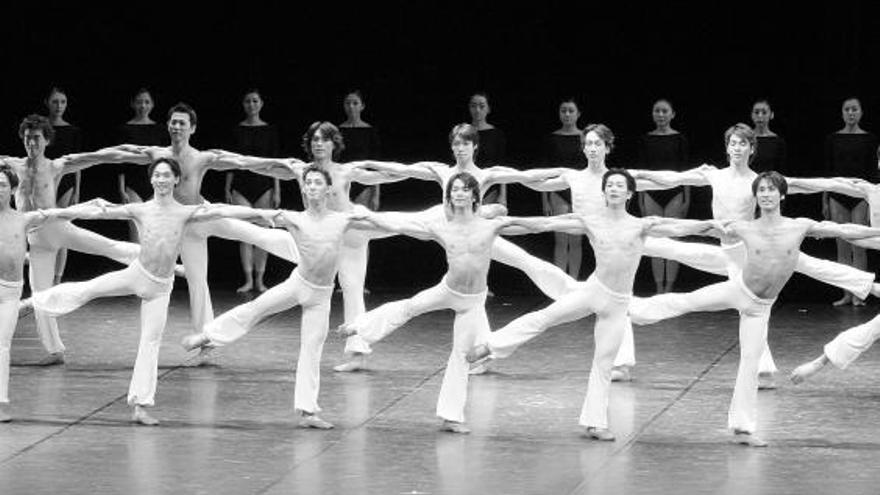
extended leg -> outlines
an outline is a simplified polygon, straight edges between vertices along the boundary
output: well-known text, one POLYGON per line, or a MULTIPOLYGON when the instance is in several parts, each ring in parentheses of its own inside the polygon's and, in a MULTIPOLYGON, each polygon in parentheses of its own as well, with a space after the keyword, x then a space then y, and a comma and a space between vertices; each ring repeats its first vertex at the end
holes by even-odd
POLYGON ((755 446, 767 445, 754 436, 757 426, 758 363, 762 353, 767 334, 767 327, 770 311, 768 306, 764 311, 745 310, 740 313, 739 337, 740 345, 740 360, 735 385, 728 416, 728 427, 735 432, 737 442, 755 446))
POLYGON ((427 312, 450 307, 450 296, 444 280, 438 285, 420 292, 411 298, 384 304, 358 317, 351 323, 342 325, 340 328, 343 333, 350 334, 356 332, 370 344, 377 342, 407 322, 414 317, 427 312))
POLYGON ((602 440, 613 440, 613 436, 602 435, 603 431, 608 429, 608 407, 610 391, 611 371, 616 350, 620 345, 623 334, 623 320, 625 316, 625 304, 620 304, 611 311, 606 310, 597 316, 594 330, 595 342, 594 356, 590 373, 587 390, 580 417, 579 424, 589 429, 594 429, 595 437, 602 440))
POLYGON ((301 329, 301 339, 300 351, 297 363, 295 381, 294 404, 295 409, 302 412, 314 414, 320 411, 317 401, 319 393, 320 381, 320 364, 323 347, 329 329, 330 296, 329 291, 326 298, 318 304, 303 306, 301 329))
POLYGON ((529 254, 524 250, 510 241, 499 237, 495 241, 492 246, 492 259, 516 268, 524 272, 542 292, 552 299, 557 299, 574 288, 577 281, 556 266, 529 254))
POLYGON ((453 343, 452 350, 448 359, 438 398, 436 414, 447 422, 459 423, 450 425, 445 423, 443 428, 458 433, 467 433, 467 429, 459 425, 465 421, 464 412, 467 399, 468 375, 468 364, 465 358, 466 353, 475 345, 477 337, 489 333, 488 319, 485 311, 484 298, 474 299, 464 308, 457 309, 453 326, 453 343))

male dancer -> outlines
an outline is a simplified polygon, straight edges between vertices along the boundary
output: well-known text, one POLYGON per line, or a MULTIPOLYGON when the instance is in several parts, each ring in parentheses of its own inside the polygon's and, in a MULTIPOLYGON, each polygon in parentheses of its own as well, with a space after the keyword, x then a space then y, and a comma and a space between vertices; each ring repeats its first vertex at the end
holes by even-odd
MULTIPOLYGON (((107 149, 94 152, 65 155, 53 160, 45 157, 45 150, 54 137, 54 131, 46 116, 30 115, 23 119, 19 127, 19 134, 27 154, 26 158, 2 157, 0 162, 11 167, 21 184, 15 191, 16 207, 19 211, 24 212, 56 207, 57 185, 63 175, 80 171, 96 164, 115 161, 115 151, 107 149)), ((138 257, 139 246, 135 244, 113 240, 76 226, 67 220, 57 219, 28 234, 28 241, 30 245, 29 264, 29 281, 33 291, 45 290, 53 285, 57 252, 63 247, 86 253, 104 256, 126 265, 138 257)), ((41 311, 35 311, 36 329, 42 344, 49 354, 37 364, 50 365, 63 363, 65 348, 60 338, 57 321, 41 311)))
POLYGON ((317 400, 319 391, 321 354, 328 330, 333 283, 344 252, 345 232, 350 228, 375 228, 374 224, 363 222, 367 209, 358 208, 362 214, 337 211, 331 208, 328 201, 336 192, 331 173, 323 167, 311 165, 302 172, 302 189, 306 208, 304 212, 282 211, 266 211, 265 217, 287 228, 299 249, 300 263, 287 280, 273 287, 252 301, 233 308, 205 326, 203 332, 187 336, 181 344, 188 350, 211 345, 216 346, 230 344, 243 336, 267 316, 300 305, 302 309, 300 351, 296 368, 294 406, 300 414, 299 426, 322 429, 333 428, 332 424, 319 417, 317 400))
POLYGON ((418 314, 446 308, 454 310, 456 315, 453 327, 453 344, 442 382, 437 404, 436 415, 443 419, 441 430, 456 433, 470 433, 464 422, 464 411, 467 397, 468 367, 465 355, 470 348, 484 340, 490 331, 485 309, 488 271, 497 236, 516 224, 517 219, 509 217, 484 218, 477 214, 481 199, 479 180, 468 172, 460 172, 451 176, 447 183, 444 199, 446 217, 423 217, 417 220, 394 214, 373 214, 368 218, 378 227, 406 235, 438 242, 446 251, 448 272, 438 285, 421 292, 409 299, 385 304, 341 325, 338 331, 346 336, 357 334, 370 344, 377 342, 418 314))
MULTIPOLYGON (((168 111, 168 127, 171 143, 168 147, 125 145, 108 148, 116 153, 115 161, 145 165, 153 163, 160 158, 172 158, 179 163, 181 170, 180 181, 174 193, 176 200, 185 205, 197 205, 205 202, 200 193, 203 177, 208 170, 253 169, 257 167, 289 170, 292 164, 287 160, 244 156, 220 150, 200 151, 191 146, 190 140, 197 128, 197 114, 189 105, 178 103, 168 111)), ((191 317, 194 328, 198 331, 214 317, 207 282, 207 238, 212 235, 255 245, 279 257, 295 263, 299 260, 295 245, 289 235, 279 230, 269 229, 235 218, 220 218, 213 221, 189 225, 184 235, 180 255, 185 269, 189 292, 191 317)))
POLYGON ((732 259, 745 259, 742 270, 731 269, 731 280, 711 285, 690 293, 669 293, 645 299, 634 299, 630 305, 630 315, 634 323, 648 324, 694 311, 715 311, 725 309, 737 309, 740 314, 740 362, 728 418, 728 425, 734 434, 734 441, 744 445, 761 447, 768 445, 755 435, 757 415, 758 363, 766 344, 767 326, 773 302, 797 266, 800 246, 805 236, 822 237, 838 237, 849 240, 873 237, 880 234, 880 229, 851 224, 839 224, 832 222, 818 222, 805 218, 794 219, 782 216, 779 207, 787 192, 787 183, 784 177, 773 170, 758 175, 753 182, 752 189, 760 211, 760 217, 754 220, 738 220, 728 225, 728 232, 722 241, 746 251, 732 259), (743 243, 731 244, 733 239, 740 239, 743 243))
POLYGON ((490 357, 508 357, 521 345, 553 326, 577 320, 595 313, 595 351, 586 394, 580 417, 580 424, 586 428, 585 437, 612 442, 615 438, 608 428, 608 407, 613 360, 623 336, 628 305, 631 298, 634 279, 648 236, 679 236, 705 234, 717 228, 717 222, 655 217, 636 218, 626 212, 626 206, 636 189, 635 179, 623 169, 609 169, 603 174, 601 186, 606 203, 602 208, 587 215, 579 213, 554 217, 520 220, 519 224, 526 225, 536 231, 561 231, 573 234, 587 235, 595 251, 596 271, 584 282, 546 308, 521 316, 501 329, 490 334, 485 343, 474 347, 467 353, 467 361, 474 362, 490 357))
MULTIPOLYGON (((473 161, 479 147, 479 133, 471 124, 459 124, 454 127, 449 135, 449 141, 456 164, 452 166, 437 162, 419 162, 409 165, 387 162, 366 161, 352 163, 358 167, 367 167, 398 176, 437 182, 442 188, 446 188, 451 177, 462 172, 466 172, 475 178, 482 192, 496 184, 521 183, 527 187, 559 174, 560 169, 540 169, 520 171, 508 167, 496 166, 481 170, 473 161)), ((555 298, 564 293, 577 282, 556 266, 531 255, 516 245, 502 238, 494 238, 491 256, 493 260, 521 269, 548 297, 555 298)), ((424 221, 442 219, 444 215, 445 205, 438 205, 415 215, 424 221)), ((351 365, 336 367, 341 371, 359 370, 364 361, 351 360, 351 365)))
POLYGON ((19 212, 11 206, 11 199, 19 184, 18 176, 9 165, 0 165, 0 223, 3 227, 0 231, 0 422, 8 422, 12 419, 6 408, 9 402, 8 389, 11 343, 18 319, 19 305, 23 284, 23 268, 27 245, 27 231, 50 220, 75 217, 78 212, 90 211, 91 205, 82 204, 63 209, 34 210, 25 212, 19 212))
POLYGON ((181 166, 173 159, 164 157, 151 164, 148 170, 154 192, 153 198, 149 201, 118 206, 97 200, 90 211, 76 211, 76 218, 133 220, 138 227, 141 250, 138 258, 125 269, 108 273, 85 282, 63 283, 44 291, 36 292, 30 300, 35 310, 44 311, 54 317, 71 312, 95 298, 135 294, 141 298, 141 338, 127 400, 133 407, 132 421, 145 425, 158 425, 158 421, 144 409, 153 405, 157 382, 158 356, 166 320, 175 264, 188 224, 192 222, 212 220, 226 216, 262 219, 261 212, 247 207, 222 205, 183 205, 175 199, 174 193, 182 175, 181 166))

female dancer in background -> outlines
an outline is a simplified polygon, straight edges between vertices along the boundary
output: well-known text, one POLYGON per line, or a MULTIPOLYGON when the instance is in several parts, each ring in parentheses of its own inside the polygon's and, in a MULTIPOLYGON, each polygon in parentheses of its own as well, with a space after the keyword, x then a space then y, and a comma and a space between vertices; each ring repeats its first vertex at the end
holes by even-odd
POLYGON ((751 117, 757 139, 757 152, 751 166, 756 173, 773 170, 783 173, 789 173, 786 169, 787 148, 785 140, 770 129, 769 125, 775 116, 768 100, 759 98, 752 106, 751 117))

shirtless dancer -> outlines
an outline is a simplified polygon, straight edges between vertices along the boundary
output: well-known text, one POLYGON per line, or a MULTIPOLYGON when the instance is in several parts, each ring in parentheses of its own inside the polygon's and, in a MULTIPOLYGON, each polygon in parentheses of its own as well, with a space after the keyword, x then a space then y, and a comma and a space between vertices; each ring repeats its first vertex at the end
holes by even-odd
MULTIPOLYGON (((456 163, 452 166, 437 162, 419 162, 409 165, 387 162, 364 161, 352 163, 357 167, 367 167, 398 176, 433 181, 445 188, 452 176, 461 172, 466 172, 472 175, 477 181, 481 191, 485 191, 495 184, 521 183, 530 188, 533 184, 558 175, 561 169, 540 169, 521 171, 506 167, 496 166, 481 170, 474 162, 474 157, 479 145, 479 135, 476 129, 469 124, 459 124, 454 127, 449 135, 449 141, 456 163)), ((554 265, 531 255, 516 245, 502 238, 496 238, 492 245, 491 259, 515 267, 523 271, 548 297, 555 298, 559 297, 575 284, 576 280, 554 265)), ((426 221, 444 218, 444 205, 439 205, 414 215, 426 221)), ((344 370, 359 369, 359 366, 352 366, 344 370)))
POLYGON ((265 210, 265 217, 287 228, 299 248, 300 262, 289 278, 248 303, 233 308, 206 325, 203 332, 185 337, 181 345, 190 350, 210 345, 227 345, 241 338, 266 317, 298 305, 302 306, 300 350, 296 367, 294 407, 300 414, 299 426, 322 429, 333 428, 332 424, 319 417, 317 413, 320 409, 317 403, 320 380, 320 363, 323 347, 328 331, 333 282, 343 256, 345 233, 349 228, 376 228, 373 224, 364 222, 359 215, 351 212, 340 212, 330 208, 328 201, 336 191, 330 171, 317 165, 311 165, 302 172, 302 189, 307 209, 303 212, 265 210))
MULTIPOLYGON (((632 295, 633 283, 647 236, 678 236, 704 234, 716 228, 716 222, 654 217, 637 218, 626 212, 626 205, 636 190, 635 179, 623 169, 609 169, 602 176, 601 189, 607 203, 597 211, 544 218, 534 218, 518 222, 537 231, 561 231, 573 234, 587 235, 595 251, 596 270, 587 280, 546 308, 521 316, 501 329, 490 334, 484 344, 475 346, 467 355, 468 361, 475 362, 488 357, 508 357, 521 345, 551 327, 583 318, 595 313, 595 349, 587 390, 580 417, 580 424, 586 428, 585 436, 595 440, 614 441, 614 435, 608 430, 608 409, 612 364, 624 332, 627 308, 632 295)), ((607 146, 600 140, 601 145, 593 142, 596 138, 595 129, 587 132, 588 159, 596 146, 607 146)))
POLYGON ((380 340, 404 324, 416 314, 447 308, 455 311, 452 350, 448 359, 438 398, 436 413, 443 421, 442 430, 455 433, 470 433, 464 423, 464 411, 467 398, 468 366, 465 355, 469 349, 486 338, 490 330, 485 310, 488 271, 497 236, 516 224, 517 219, 501 216, 489 219, 477 214, 481 200, 480 186, 477 178, 467 172, 457 172, 448 180, 444 197, 446 214, 441 217, 406 218, 395 213, 370 215, 371 221, 379 227, 413 237, 436 241, 445 249, 448 268, 447 273, 440 283, 408 299, 384 304, 339 327, 340 334, 349 335, 357 334, 371 344, 380 340))
MULTIPOLYGON (((754 132, 745 124, 738 124, 725 131, 724 141, 729 159, 729 166, 721 169, 706 165, 682 172, 660 171, 638 171, 633 174, 638 178, 654 182, 659 186, 675 187, 680 185, 711 186, 713 195, 712 204, 713 217, 722 220, 749 220, 754 218, 755 199, 748 188, 758 175, 748 167, 755 153, 757 143, 754 132)), ((738 272, 744 263, 743 252, 738 245, 722 238, 721 247, 705 244, 667 241, 663 243, 651 242, 646 243, 645 255, 675 260, 705 271, 723 275, 738 272), (689 250, 681 250, 678 246, 686 246, 689 250)), ((838 263, 809 256, 801 252, 796 260, 795 270, 820 281, 849 290, 863 300, 868 294, 877 293, 878 286, 874 282, 874 274, 858 270, 838 263)), ((775 388, 773 375, 777 370, 768 345, 760 362, 761 388, 775 388)), ((798 187, 791 187, 790 194, 801 192, 798 187)), ((623 352, 635 354, 630 349, 623 352)), ((625 338, 624 343, 633 341, 625 338)))
POLYGON ((711 285, 690 293, 669 293, 645 299, 634 299, 630 305, 630 315, 634 323, 648 324, 694 311, 716 311, 726 309, 737 309, 740 314, 739 340, 740 350, 740 362, 728 417, 728 427, 734 432, 734 442, 751 446, 766 446, 765 442, 756 436, 757 416, 758 363, 766 345, 767 325, 773 303, 798 264, 800 246, 805 236, 822 237, 839 237, 847 240, 868 238, 880 235, 880 229, 851 224, 839 224, 832 222, 818 222, 805 218, 792 219, 781 215, 780 205, 787 191, 786 179, 774 171, 760 173, 754 180, 752 188, 760 210, 760 217, 754 220, 737 220, 729 224, 721 243, 746 252, 733 259, 744 259, 742 271, 731 268, 731 278, 727 281, 711 285), (741 243, 733 244, 734 239, 740 239, 741 243))
MULTIPOLYGON (((20 183, 15 192, 16 208, 22 212, 56 207, 57 186, 63 175, 76 172, 100 163, 116 161, 115 152, 107 149, 94 152, 65 155, 53 160, 46 158, 45 149, 54 137, 54 131, 47 118, 31 114, 23 119, 18 130, 27 154, 27 158, 1 157, 0 162, 7 165, 14 171, 20 183)), ((58 219, 45 223, 43 227, 27 234, 30 246, 29 263, 29 281, 33 291, 44 290, 53 286, 57 253, 60 248, 68 248, 85 253, 104 256, 126 265, 137 258, 139 248, 137 244, 113 240, 76 226, 67 220, 58 219)), ((65 348, 60 338, 57 321, 41 311, 35 311, 36 329, 42 344, 48 353, 38 364, 51 365, 63 363, 65 348)))
MULTIPOLYGON (((147 165, 153 163, 160 158, 173 158, 181 167, 180 181, 174 192, 176 200, 185 205, 197 205, 205 202, 200 193, 203 177, 208 170, 220 170, 270 168, 289 170, 291 166, 289 161, 271 158, 262 158, 245 156, 220 150, 200 151, 190 146, 190 140, 197 127, 197 116, 195 110, 183 103, 178 103, 168 111, 168 130, 171 142, 169 147, 122 145, 109 149, 115 152, 117 162, 147 165)), ((188 226, 184 235, 180 256, 184 266, 189 290, 191 318, 194 328, 199 332, 214 316, 207 281, 207 237, 215 236, 255 245, 283 259, 296 263, 298 258, 295 245, 287 233, 279 230, 264 228, 243 220, 232 218, 221 218, 211 221, 201 222, 188 226)))
POLYGON ((83 211, 93 207, 86 205, 79 205, 66 209, 35 210, 26 212, 16 211, 11 205, 11 198, 19 184, 18 175, 7 165, 0 165, 0 223, 3 227, 0 231, 0 422, 9 422, 12 418, 6 408, 9 402, 8 390, 11 343, 18 319, 19 305, 23 284, 23 267, 27 245, 27 231, 49 220, 74 217, 77 211, 83 211))
POLYGON ((96 199, 90 211, 75 210, 76 218, 133 220, 138 228, 141 249, 139 257, 125 269, 108 273, 85 282, 63 283, 44 291, 36 292, 31 299, 34 309, 56 316, 71 312, 95 298, 135 294, 141 298, 141 337, 128 394, 128 403, 133 406, 132 420, 142 425, 157 425, 158 421, 144 409, 153 405, 157 384, 158 356, 167 315, 168 304, 173 283, 175 265, 188 224, 192 222, 212 220, 226 216, 235 216, 241 218, 259 218, 258 211, 246 207, 222 205, 180 204, 173 195, 182 175, 180 166, 174 159, 161 157, 148 168, 155 195, 150 201, 117 206, 96 199))

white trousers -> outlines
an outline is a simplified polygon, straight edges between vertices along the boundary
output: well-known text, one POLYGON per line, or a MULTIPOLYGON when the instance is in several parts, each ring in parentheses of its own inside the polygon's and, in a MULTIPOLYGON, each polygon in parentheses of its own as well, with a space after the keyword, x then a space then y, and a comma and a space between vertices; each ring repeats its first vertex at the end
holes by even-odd
POLYGON ((593 275, 577 289, 569 292, 546 308, 519 317, 501 329, 488 335, 487 343, 493 355, 500 358, 507 357, 521 345, 542 333, 550 327, 581 319, 595 313, 596 317, 594 329, 595 349, 584 402, 582 408, 579 423, 587 427, 608 428, 608 407, 613 360, 622 339, 626 312, 631 296, 614 292, 605 286, 593 275))
POLYGON ((876 340, 880 339, 880 314, 871 320, 865 323, 851 328, 840 333, 830 342, 824 346, 824 353, 831 363, 835 366, 841 369, 845 369, 853 362, 864 352, 869 349, 876 340))
POLYGON ((18 320, 19 301, 22 293, 23 281, 11 282, 0 279, 0 404, 9 403, 8 391, 11 343, 18 320))
POLYGON ((146 271, 137 259, 125 269, 108 273, 88 281, 63 283, 44 291, 34 293, 32 298, 35 310, 41 310, 54 317, 71 312, 95 298, 129 295, 133 294, 142 299, 140 318, 141 330, 139 346, 128 394, 128 404, 150 406, 154 405, 157 382, 159 351, 167 317, 168 306, 174 277, 160 278, 146 271))
POLYGON ((214 344, 223 345, 231 343, 245 335, 266 317, 298 305, 302 307, 300 347, 295 376, 294 406, 297 410, 312 413, 320 411, 317 401, 320 384, 320 362, 324 344, 329 328, 330 305, 333 291, 333 286, 317 286, 303 279, 296 268, 287 280, 271 288, 254 300, 236 307, 221 315, 204 327, 204 333, 214 344))
POLYGON ((185 268, 189 294, 191 317, 192 323, 197 332, 202 332, 205 324, 213 320, 214 315, 207 280, 208 260, 207 237, 214 236, 254 245, 276 256, 294 263, 299 263, 299 254, 292 236, 286 230, 265 228, 239 219, 223 218, 211 221, 191 223, 187 226, 182 243, 180 256, 185 268))
POLYGON ((413 317, 420 314, 441 309, 452 309, 455 313, 453 328, 453 343, 444 374, 438 399, 436 411, 437 416, 446 420, 464 422, 465 418, 464 411, 467 399, 468 377, 469 366, 465 357, 467 353, 474 345, 485 342, 490 332, 485 306, 486 291, 476 294, 464 294, 448 288, 445 277, 438 285, 420 292, 410 299, 387 303, 358 317, 350 326, 370 344, 377 342, 404 324, 413 317))
POLYGON ((731 429, 750 432, 756 431, 757 417, 757 398, 759 363, 766 344, 769 317, 774 300, 759 298, 749 291, 742 281, 740 273, 733 279, 708 286, 690 293, 668 293, 644 299, 635 298, 631 301, 629 310, 632 321, 638 324, 648 324, 687 313, 699 311, 715 311, 727 309, 737 309, 740 315, 739 334, 740 360, 732 399, 728 415, 728 425, 731 429))
MULTIPOLYGON (((84 253, 103 256, 127 265, 138 257, 140 249, 138 244, 110 239, 88 230, 79 227, 66 220, 50 220, 37 229, 28 234, 29 250, 29 280, 32 292, 45 290, 51 287, 54 281, 56 258, 59 249, 66 248, 84 253)), ((57 321, 41 311, 35 310, 36 330, 43 346, 50 353, 63 352, 65 348, 60 338, 57 321)))

